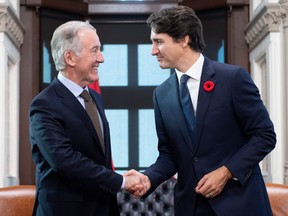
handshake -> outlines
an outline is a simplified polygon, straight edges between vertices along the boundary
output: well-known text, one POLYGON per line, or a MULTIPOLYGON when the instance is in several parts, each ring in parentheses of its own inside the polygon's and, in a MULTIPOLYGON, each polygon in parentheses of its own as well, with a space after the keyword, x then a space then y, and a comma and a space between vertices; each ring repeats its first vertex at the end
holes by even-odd
POLYGON ((125 177, 125 190, 132 194, 133 195, 138 198, 142 197, 150 188, 151 187, 151 183, 148 177, 145 175, 133 169, 131 170, 126 172, 122 175, 125 177))

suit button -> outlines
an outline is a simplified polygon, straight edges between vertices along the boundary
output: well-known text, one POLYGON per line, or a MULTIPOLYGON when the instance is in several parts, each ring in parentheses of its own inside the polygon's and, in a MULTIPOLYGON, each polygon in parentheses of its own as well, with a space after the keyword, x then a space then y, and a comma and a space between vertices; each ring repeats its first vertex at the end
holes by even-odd
POLYGON ((194 162, 196 162, 200 159, 198 157, 194 157, 193 161, 194 159, 194 162))

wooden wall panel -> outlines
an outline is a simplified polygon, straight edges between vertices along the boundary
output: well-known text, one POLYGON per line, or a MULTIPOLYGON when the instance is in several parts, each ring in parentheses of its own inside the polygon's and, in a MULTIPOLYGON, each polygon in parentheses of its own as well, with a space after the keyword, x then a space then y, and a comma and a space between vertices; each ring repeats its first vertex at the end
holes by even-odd
POLYGON ((39 56, 39 17, 35 8, 29 8, 21 6, 20 11, 21 17, 21 21, 25 27, 25 31, 24 40, 21 51, 20 76, 20 130, 19 163, 20 184, 35 184, 35 167, 32 161, 31 153, 31 149, 29 139, 29 109, 30 103, 32 99, 39 91, 40 61, 39 56))
POLYGON ((245 40, 245 34, 244 30, 247 25, 248 25, 249 19, 249 8, 248 6, 244 6, 240 7, 233 6, 229 9, 228 13, 227 26, 227 50, 226 48, 227 56, 227 62, 233 64, 241 66, 247 70, 248 71, 250 71, 249 56, 249 52, 248 45, 245 40))

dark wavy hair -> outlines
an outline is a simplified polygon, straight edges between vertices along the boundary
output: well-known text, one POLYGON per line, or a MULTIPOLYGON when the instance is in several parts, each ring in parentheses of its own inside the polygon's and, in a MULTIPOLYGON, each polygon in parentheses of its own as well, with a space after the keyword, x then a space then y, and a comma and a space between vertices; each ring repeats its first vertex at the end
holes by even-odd
POLYGON ((193 9, 186 6, 176 6, 178 7, 166 8, 161 10, 150 15, 147 20, 147 25, 157 34, 161 33, 165 33, 172 37, 174 41, 178 41, 183 38, 188 34, 190 39, 189 45, 194 51, 201 52, 204 50, 205 44, 203 34, 202 24, 200 20, 195 13, 193 9))

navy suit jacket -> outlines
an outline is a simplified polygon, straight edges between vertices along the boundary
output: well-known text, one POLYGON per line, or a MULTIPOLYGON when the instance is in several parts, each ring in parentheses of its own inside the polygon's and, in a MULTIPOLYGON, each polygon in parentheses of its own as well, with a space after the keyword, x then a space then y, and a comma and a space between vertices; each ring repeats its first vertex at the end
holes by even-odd
POLYGON ((97 105, 103 124, 105 145, 105 155, 102 149, 97 134, 87 113, 75 96, 55 77, 55 80, 32 101, 30 109, 30 139, 32 147, 32 156, 36 166, 36 198, 34 212, 35 215, 60 216, 66 215, 73 216, 77 216, 81 215, 90 216, 94 215, 109 216, 119 215, 119 211, 116 198, 116 194, 119 190, 123 180, 122 176, 112 171, 109 126, 104 113, 101 96, 89 88, 91 96, 97 105))
POLYGON ((273 126, 267 111, 260 98, 258 90, 247 71, 239 67, 212 61, 205 57, 199 90, 196 118, 196 129, 194 141, 190 138, 179 100, 179 84, 175 73, 163 83, 155 89, 153 97, 154 103, 156 126, 159 141, 158 145, 159 155, 155 163, 145 171, 152 183, 151 191, 157 187, 161 182, 169 178, 178 172, 178 180, 174 191, 175 215, 180 216, 192 216, 195 209, 195 187, 200 179, 206 174, 224 165, 228 168, 237 180, 230 179, 221 193, 214 198, 208 200, 211 206, 217 215, 226 216, 263 216, 272 214, 265 186, 258 163, 275 147, 276 139, 273 126), (212 81, 216 85, 211 92, 204 91, 203 84, 208 81, 212 81))

